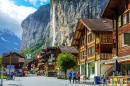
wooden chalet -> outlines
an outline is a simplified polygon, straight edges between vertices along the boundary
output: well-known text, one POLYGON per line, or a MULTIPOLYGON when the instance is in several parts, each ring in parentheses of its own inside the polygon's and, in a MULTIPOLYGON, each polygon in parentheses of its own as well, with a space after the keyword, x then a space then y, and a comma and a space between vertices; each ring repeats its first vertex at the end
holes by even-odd
POLYGON ((32 60, 26 60, 26 65, 29 72, 31 69, 31 64, 32 60))
POLYGON ((25 58, 24 54, 19 54, 14 52, 12 53, 3 53, 2 63, 5 64, 4 68, 6 69, 8 64, 9 66, 10 64, 10 59, 11 61, 11 65, 14 65, 15 71, 20 72, 22 72, 22 70, 24 62, 24 58, 25 58))
POLYGON ((112 19, 113 21, 113 31, 114 42, 116 46, 116 47, 113 48, 113 55, 114 55, 112 59, 110 60, 108 60, 101 63, 104 64, 114 64, 115 62, 115 60, 117 60, 120 66, 121 70, 121 75, 130 75, 130 0, 108 0, 108 1, 105 7, 103 12, 102 13, 101 17, 104 18, 112 19), (115 26, 114 26, 114 22, 115 24, 115 26), (116 27, 115 29, 114 27, 115 27, 116 27), (116 51, 116 55, 115 53, 116 51))
POLYGON ((55 62, 56 64, 56 58, 54 57, 54 53, 57 48, 58 47, 47 47, 46 50, 42 51, 44 52, 42 55, 43 62, 45 66, 44 65, 44 70, 45 72, 56 69, 54 67, 55 62))
MULTIPOLYGON (((81 78, 85 75, 85 63, 86 65, 87 73, 86 72, 87 77, 91 79, 92 78, 95 76, 100 76, 100 60, 107 60, 112 58, 113 39, 112 30, 112 20, 106 19, 94 19, 80 18, 77 24, 77 26, 73 37, 72 44, 70 45, 77 47, 78 51, 79 59, 78 64, 80 69, 79 70, 81 74, 82 77, 81 78), (85 62, 85 57, 86 59, 86 63, 85 62)), ((109 69, 109 67, 104 67, 102 71, 101 72, 102 74, 106 72, 107 69, 109 69)))

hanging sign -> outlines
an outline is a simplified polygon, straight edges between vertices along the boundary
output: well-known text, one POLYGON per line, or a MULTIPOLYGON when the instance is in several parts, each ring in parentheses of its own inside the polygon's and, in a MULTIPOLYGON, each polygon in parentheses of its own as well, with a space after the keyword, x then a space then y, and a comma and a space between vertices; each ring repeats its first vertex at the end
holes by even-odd
POLYGON ((36 59, 41 59, 41 55, 36 55, 36 59))

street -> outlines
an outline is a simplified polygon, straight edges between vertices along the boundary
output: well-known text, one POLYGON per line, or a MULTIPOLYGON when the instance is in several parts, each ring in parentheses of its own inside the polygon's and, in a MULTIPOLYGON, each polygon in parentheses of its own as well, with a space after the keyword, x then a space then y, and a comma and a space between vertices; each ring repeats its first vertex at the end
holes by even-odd
POLYGON ((93 85, 79 84, 75 84, 71 83, 70 85, 69 80, 63 80, 51 77, 37 76, 27 76, 25 77, 16 77, 15 80, 4 80, 3 85, 4 86, 100 86, 98 85, 93 85))

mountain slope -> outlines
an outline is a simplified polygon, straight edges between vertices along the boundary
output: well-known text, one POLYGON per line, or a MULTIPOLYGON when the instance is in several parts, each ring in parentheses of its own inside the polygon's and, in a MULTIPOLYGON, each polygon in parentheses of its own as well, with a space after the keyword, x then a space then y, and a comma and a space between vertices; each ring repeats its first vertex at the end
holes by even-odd
POLYGON ((21 45, 22 40, 12 33, 10 31, 6 30, 0 30, 0 55, 1 57, 3 53, 9 53, 10 51, 14 52, 19 53, 21 45))
POLYGON ((21 25, 22 29, 23 29, 22 42, 21 48, 20 51, 26 50, 28 48, 32 46, 41 40, 46 34, 46 30, 47 30, 46 28, 48 24, 48 23, 50 20, 50 4, 46 4, 48 5, 44 5, 40 7, 37 11, 32 14, 31 14, 25 19, 23 21, 21 25))

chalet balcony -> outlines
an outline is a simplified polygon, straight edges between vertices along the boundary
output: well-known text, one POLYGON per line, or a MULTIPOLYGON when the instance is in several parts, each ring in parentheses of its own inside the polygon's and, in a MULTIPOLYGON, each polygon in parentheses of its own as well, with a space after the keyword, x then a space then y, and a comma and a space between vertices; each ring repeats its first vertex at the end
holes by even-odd
POLYGON ((113 48, 112 51, 112 56, 115 57, 116 57, 116 48, 113 48))
MULTIPOLYGON (((101 53, 101 60, 105 60, 112 59, 112 53, 101 53)), ((100 60, 100 54, 96 54, 96 60, 100 60)))
POLYGON ((113 39, 114 38, 110 37, 101 36, 101 43, 113 43, 113 39))
MULTIPOLYGON (((24 63, 24 58, 19 58, 11 57, 11 63, 24 63)), ((8 57, 3 57, 2 59, 2 63, 6 64, 10 63, 10 58, 8 57)))
POLYGON ((112 59, 112 54, 110 53, 101 53, 101 60, 105 60, 112 59))

